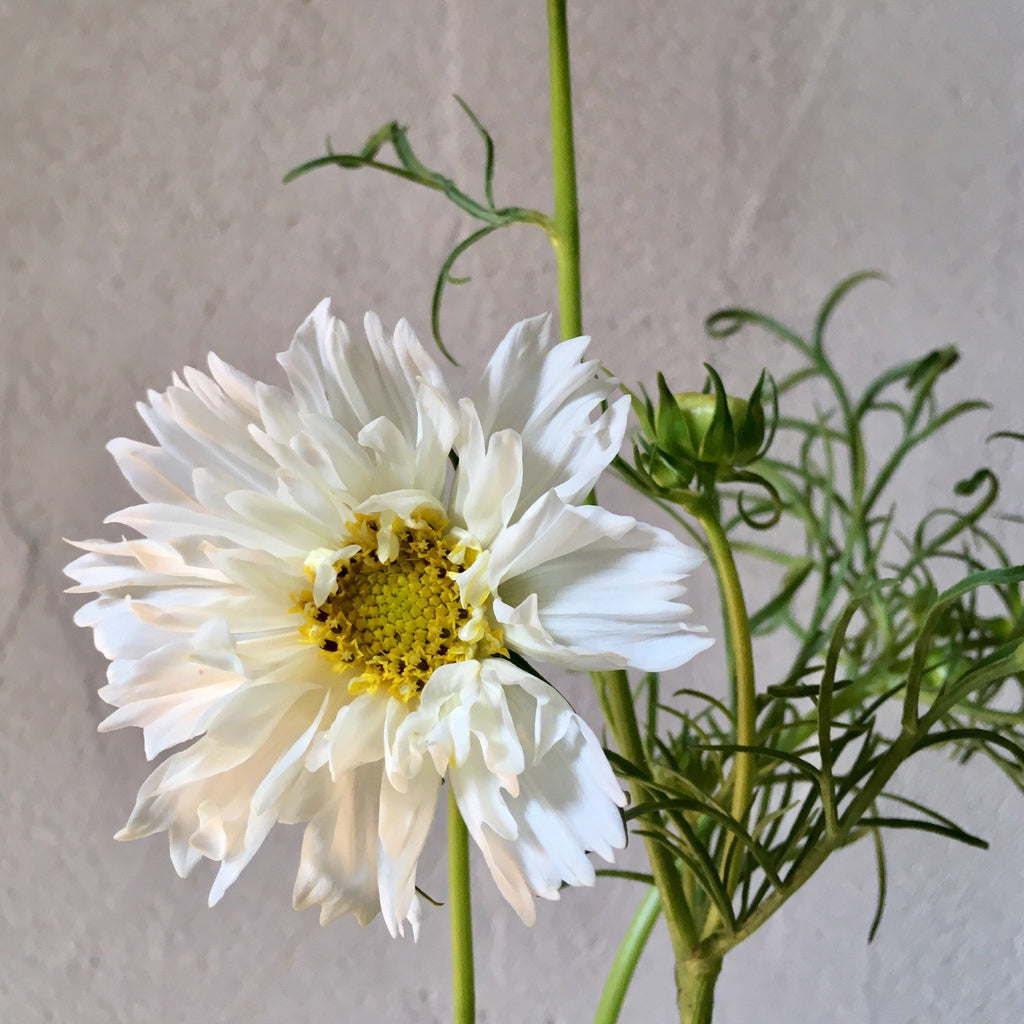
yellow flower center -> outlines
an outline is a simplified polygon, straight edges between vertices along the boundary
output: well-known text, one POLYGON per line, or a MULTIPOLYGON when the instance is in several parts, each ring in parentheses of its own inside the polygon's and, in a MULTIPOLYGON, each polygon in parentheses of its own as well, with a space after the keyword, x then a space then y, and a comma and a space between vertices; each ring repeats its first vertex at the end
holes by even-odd
POLYGON ((338 673, 359 672, 347 682, 351 693, 375 692, 383 687, 392 696, 407 702, 417 696, 437 667, 450 663, 504 652, 498 627, 490 621, 485 605, 465 606, 457 578, 475 559, 478 552, 458 537, 444 533, 447 522, 429 511, 419 510, 407 521, 386 513, 357 517, 349 526, 354 552, 333 562, 334 591, 318 606, 310 590, 300 595, 299 607, 307 617, 301 633, 311 642, 316 643, 338 673))

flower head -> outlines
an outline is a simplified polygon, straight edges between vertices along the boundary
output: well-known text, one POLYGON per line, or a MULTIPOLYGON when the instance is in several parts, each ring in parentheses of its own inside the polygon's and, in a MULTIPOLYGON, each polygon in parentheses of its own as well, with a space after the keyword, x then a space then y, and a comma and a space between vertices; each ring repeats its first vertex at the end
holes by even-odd
POLYGON ((650 478, 657 486, 666 489, 687 488, 696 474, 698 480, 731 479, 736 471, 762 458, 772 443, 777 417, 777 399, 774 381, 766 371, 762 372, 749 398, 745 400, 728 394, 718 373, 709 364, 705 364, 708 376, 704 392, 672 393, 663 375, 658 373, 658 405, 644 392, 644 400, 634 399, 634 407, 641 425, 639 441, 643 452, 643 462, 650 478))
POLYGON ((351 911, 363 924, 380 911, 393 934, 418 923, 415 871, 445 779, 501 893, 527 923, 534 919, 534 895, 556 900, 561 884, 593 884, 588 850, 610 860, 624 842, 621 792, 593 733, 554 688, 521 666, 527 658, 573 669, 666 669, 680 664, 710 643, 686 628, 682 579, 701 557, 663 531, 579 502, 620 448, 629 399, 610 400, 612 387, 583 356, 586 338, 550 345, 546 318, 521 322, 500 343, 473 397, 457 401, 405 321, 388 338, 374 315, 365 319, 365 339, 352 337, 323 302, 280 357, 290 388, 260 384, 211 355, 209 375, 191 369, 139 408, 156 444, 117 439, 108 447, 143 503, 108 517, 138 532, 139 538, 80 543, 86 553, 67 566, 78 592, 97 594, 76 616, 111 662, 102 697, 116 708, 100 727, 140 726, 149 758, 181 744, 145 781, 121 839, 167 831, 173 865, 184 876, 205 856, 219 862, 211 903, 235 880, 276 822, 306 823, 294 893, 296 907, 320 904, 322 923, 351 911))

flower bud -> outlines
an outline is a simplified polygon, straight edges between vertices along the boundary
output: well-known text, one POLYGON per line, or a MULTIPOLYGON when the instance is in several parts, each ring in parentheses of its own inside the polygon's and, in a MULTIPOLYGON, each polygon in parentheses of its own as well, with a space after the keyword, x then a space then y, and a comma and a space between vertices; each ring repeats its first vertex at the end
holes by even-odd
POLYGON ((663 374, 658 375, 658 404, 656 408, 648 401, 647 416, 641 415, 641 421, 651 443, 646 444, 649 474, 656 484, 665 488, 687 487, 695 475, 713 479, 724 478, 733 469, 744 467, 762 457, 771 441, 775 416, 770 423, 764 407, 764 392, 774 402, 775 390, 770 377, 764 371, 747 400, 727 395, 720 377, 710 365, 705 364, 713 391, 671 393, 663 374))

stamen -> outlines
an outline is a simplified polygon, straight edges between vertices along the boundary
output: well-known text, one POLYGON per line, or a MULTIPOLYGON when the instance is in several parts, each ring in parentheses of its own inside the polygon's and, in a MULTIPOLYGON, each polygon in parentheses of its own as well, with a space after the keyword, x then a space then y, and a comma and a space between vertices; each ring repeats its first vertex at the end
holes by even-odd
POLYGON ((316 644, 340 674, 358 673, 347 682, 351 693, 374 692, 383 687, 393 696, 406 702, 416 698, 434 671, 441 665, 505 652, 499 630, 482 604, 466 609, 456 576, 471 565, 476 555, 462 536, 449 539, 445 532, 446 523, 427 510, 418 510, 406 521, 389 514, 358 516, 350 525, 351 543, 360 549, 335 564, 336 589, 317 607, 309 590, 297 600, 307 619, 301 631, 309 641, 316 644), (472 618, 477 627, 471 631, 465 627, 472 618), (381 515, 388 517, 382 531, 381 515), (386 535, 388 544, 379 543, 386 535))

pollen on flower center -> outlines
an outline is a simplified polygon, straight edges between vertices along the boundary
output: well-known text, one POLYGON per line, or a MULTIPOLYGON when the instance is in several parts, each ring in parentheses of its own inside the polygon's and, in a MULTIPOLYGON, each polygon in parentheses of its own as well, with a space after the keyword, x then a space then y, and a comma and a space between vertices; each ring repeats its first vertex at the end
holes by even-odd
POLYGON ((417 514, 406 522, 390 514, 357 517, 350 525, 353 553, 334 562, 334 591, 317 606, 310 591, 303 594, 299 602, 307 620, 301 631, 312 642, 316 643, 337 672, 359 671, 348 683, 351 693, 373 692, 383 687, 390 695, 407 702, 417 696, 435 670, 443 664, 487 656, 504 650, 497 627, 489 622, 485 606, 465 607, 456 577, 472 562, 475 552, 444 534, 445 521, 417 514))

